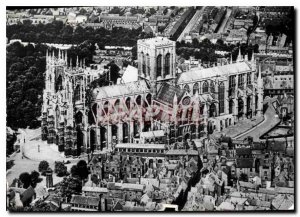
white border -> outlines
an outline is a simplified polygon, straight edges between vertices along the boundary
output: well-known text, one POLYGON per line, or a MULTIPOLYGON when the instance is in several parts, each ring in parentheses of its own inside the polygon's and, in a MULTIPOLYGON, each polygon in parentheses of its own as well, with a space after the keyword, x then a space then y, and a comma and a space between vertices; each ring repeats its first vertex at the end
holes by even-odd
MULTIPOLYGON (((296 10, 300 8, 300 1, 292 0, 271 1, 253 0, 242 1, 232 0, 229 2, 212 0, 208 1, 190 0, 189 1, 171 0, 164 1, 158 0, 135 0, 126 1, 122 0, 99 1, 98 3, 94 0, 86 0, 82 1, 74 0, 68 0, 60 1, 62 0, 40 1, 35 0, 33 1, 29 1, 12 0, 10 1, 0 2, 1 8, 0 19, 2 32, 1 35, 2 43, 0 43, 1 49, 0 48, 1 56, 1 70, 3 74, 2 79, 0 79, 0 99, 3 101, 0 103, 1 119, 0 118, 2 124, 1 131, 1 158, 3 162, 1 165, 1 169, 3 176, 0 194, 0 204, 1 216, 8 216, 9 214, 6 210, 6 180, 3 175, 6 174, 6 165, 4 161, 6 158, 6 132, 5 128, 6 124, 6 74, 6 49, 6 15, 6 6, 50 6, 54 5, 59 6, 96 6, 100 5, 105 6, 122 6, 126 5, 133 6, 157 6, 161 5, 172 6, 199 6, 203 5, 224 6, 228 5, 253 6, 263 5, 282 6, 295 6, 296 10)), ((297 178, 297 190, 299 187, 299 181, 298 177, 299 171, 299 161, 298 163, 296 172, 297 178)), ((115 213, 112 215, 116 216, 131 215, 131 213, 115 213)), ((296 38, 297 38, 299 31, 299 22, 296 18, 296 26, 297 31, 296 38)), ((297 108, 299 109, 300 94, 297 90, 297 101, 298 103, 297 108)), ((297 128, 297 141, 299 141, 300 134, 299 125, 297 128)), ((205 216, 213 215, 216 213, 206 213, 204 212, 199 215, 205 216)), ((294 64, 299 63, 299 52, 295 61, 294 59, 294 64)), ((299 211, 299 199, 297 193, 297 208, 299 211)), ((298 74, 296 84, 299 84, 300 75, 296 72, 298 74)), ((108 214, 103 213, 99 213, 96 215, 109 216, 108 214)), ((63 216, 63 214, 54 213, 53 216, 63 216)), ((300 147, 298 147, 296 157, 300 156, 299 151, 300 147)), ((184 215, 198 215, 195 213, 187 214, 189 213, 184 213, 184 215)), ((296 50, 299 51, 299 39, 298 41, 296 50)), ((14 216, 21 216, 25 214, 14 214, 14 216)), ((299 16, 298 11, 296 11, 296 17, 297 19, 299 16)), ((297 113, 297 122, 299 118, 299 110, 297 113)), ((134 215, 147 215, 147 213, 144 214, 140 213, 134 215)), ((252 214, 243 213, 243 214, 248 216, 252 214)), ((43 215, 41 214, 35 214, 35 216, 43 215)), ((299 65, 296 66, 299 72, 299 65)), ((230 213, 226 213, 225 215, 232 214, 230 213)), ((258 214, 264 214, 263 212, 258 214)))

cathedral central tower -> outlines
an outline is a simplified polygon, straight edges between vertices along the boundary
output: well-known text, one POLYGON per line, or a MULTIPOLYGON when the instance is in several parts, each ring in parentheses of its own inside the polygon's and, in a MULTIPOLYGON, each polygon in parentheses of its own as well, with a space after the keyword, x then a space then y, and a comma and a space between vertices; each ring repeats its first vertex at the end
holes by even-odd
POLYGON ((163 82, 168 82, 174 85, 176 75, 175 72, 175 62, 176 52, 175 54, 176 48, 175 41, 172 41, 167 38, 163 37, 155 37, 157 38, 144 39, 138 40, 137 46, 138 58, 138 74, 139 80, 144 79, 148 81, 154 94, 158 89, 157 85, 163 82))

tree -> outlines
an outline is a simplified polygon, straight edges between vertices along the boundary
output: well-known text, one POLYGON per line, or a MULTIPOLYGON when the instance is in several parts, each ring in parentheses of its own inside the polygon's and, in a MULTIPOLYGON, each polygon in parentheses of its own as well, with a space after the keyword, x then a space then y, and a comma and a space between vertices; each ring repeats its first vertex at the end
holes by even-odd
POLYGON ((96 184, 97 185, 98 185, 100 181, 97 176, 98 175, 94 174, 91 176, 91 179, 92 183, 96 184))
POLYGON ((80 160, 77 164, 77 171, 78 175, 82 181, 83 180, 86 179, 88 176, 88 171, 87 164, 85 160, 80 160))
POLYGON ((156 12, 157 11, 153 8, 149 8, 151 9, 149 11, 151 15, 155 14, 156 12))
POLYGON ((55 167, 54 171, 57 175, 59 177, 65 176, 67 173, 67 168, 64 164, 63 162, 58 161, 56 162, 55 163, 55 167))
POLYGON ((30 177, 31 175, 31 183, 32 187, 36 187, 36 185, 40 180, 39 175, 40 177, 40 173, 34 170, 33 172, 32 170, 30 177))
POLYGON ((29 173, 27 172, 23 172, 25 173, 20 174, 19 179, 23 184, 23 188, 28 188, 31 184, 31 177, 29 173))
POLYGON ((41 161, 38 168, 39 172, 43 173, 42 174, 42 175, 45 174, 45 173, 49 167, 49 163, 47 161, 43 160, 44 161, 41 161))
POLYGON ((73 177, 65 177, 62 182, 61 181, 57 187, 59 191, 58 195, 59 195, 63 198, 67 198, 69 202, 73 194, 79 195, 81 193, 82 189, 82 187, 81 180, 77 178, 73 177))
POLYGON ((74 177, 78 177, 79 176, 78 171, 77 165, 73 165, 70 170, 71 176, 74 177))

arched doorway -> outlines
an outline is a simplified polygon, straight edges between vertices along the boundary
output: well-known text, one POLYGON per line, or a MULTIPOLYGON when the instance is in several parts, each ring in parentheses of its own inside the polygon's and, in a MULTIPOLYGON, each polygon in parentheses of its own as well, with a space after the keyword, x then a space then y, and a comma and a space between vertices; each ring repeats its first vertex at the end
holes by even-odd
POLYGON ((94 129, 91 129, 90 132, 90 150, 92 154, 96 148, 96 133, 94 129))
POLYGON ((81 154, 81 150, 84 144, 84 136, 79 126, 76 128, 77 134, 77 156, 79 156, 81 154))
POLYGON ((242 98, 239 98, 238 101, 238 118, 242 117, 244 113, 243 108, 244 110, 244 102, 242 98))

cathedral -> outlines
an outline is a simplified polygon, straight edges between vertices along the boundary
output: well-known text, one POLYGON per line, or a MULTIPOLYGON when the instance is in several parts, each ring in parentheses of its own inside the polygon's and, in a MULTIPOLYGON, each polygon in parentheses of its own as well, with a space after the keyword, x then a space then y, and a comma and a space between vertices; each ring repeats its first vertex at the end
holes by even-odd
MULTIPOLYGON (((42 118, 42 138, 50 144, 55 143, 59 152, 64 152, 66 156, 78 156, 83 153, 88 153, 106 150, 114 150, 116 144, 127 143, 141 143, 141 134, 148 132, 161 132, 165 138, 164 143, 166 145, 206 136, 216 131, 221 131, 225 128, 235 124, 240 119, 263 115, 263 85, 260 66, 252 55, 251 61, 239 54, 236 62, 209 68, 196 67, 180 73, 176 64, 176 49, 175 42, 163 37, 156 37, 148 39, 142 39, 137 41, 138 63, 137 74, 133 81, 125 83, 122 79, 116 84, 109 83, 105 86, 97 85, 97 80, 100 76, 109 78, 109 69, 102 69, 94 65, 86 67, 83 61, 77 61, 76 66, 71 66, 68 61, 67 53, 59 51, 58 56, 47 52, 46 59, 46 83, 43 95, 42 118)), ((155 139, 147 141, 147 143, 158 143, 155 139)))

